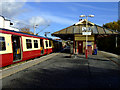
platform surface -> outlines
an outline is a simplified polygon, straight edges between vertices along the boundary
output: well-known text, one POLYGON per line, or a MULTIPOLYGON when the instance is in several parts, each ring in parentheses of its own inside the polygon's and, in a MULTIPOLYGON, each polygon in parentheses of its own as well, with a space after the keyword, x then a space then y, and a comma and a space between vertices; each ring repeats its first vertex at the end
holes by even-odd
POLYGON ((3 88, 120 88, 120 67, 115 63, 110 60, 106 57, 100 53, 97 54, 99 55, 95 55, 89 56, 88 60, 87 58, 86 60, 84 55, 72 56, 70 58, 70 54, 65 52, 63 52, 45 61, 31 67, 23 70, 12 75, 4 78, 3 80, 2 78, 2 84, 3 88))

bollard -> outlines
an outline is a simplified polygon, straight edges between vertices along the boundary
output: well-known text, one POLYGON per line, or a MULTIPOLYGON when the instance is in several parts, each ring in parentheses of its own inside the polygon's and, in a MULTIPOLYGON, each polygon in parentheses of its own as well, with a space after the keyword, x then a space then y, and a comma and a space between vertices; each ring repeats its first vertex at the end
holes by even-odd
POLYGON ((87 51, 88 51, 87 48, 85 52, 86 60, 88 58, 88 54, 87 51))

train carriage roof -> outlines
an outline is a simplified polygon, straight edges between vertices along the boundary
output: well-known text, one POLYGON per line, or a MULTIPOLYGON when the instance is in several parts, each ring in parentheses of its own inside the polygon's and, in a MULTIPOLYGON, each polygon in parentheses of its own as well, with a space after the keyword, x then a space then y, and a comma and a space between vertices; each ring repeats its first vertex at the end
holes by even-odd
POLYGON ((10 32, 10 34, 15 33, 15 34, 19 34, 20 36, 24 35, 22 36, 27 36, 30 37, 28 36, 36 37, 40 38, 39 37, 41 38, 48 39, 52 40, 52 38, 45 37, 36 35, 24 33, 22 32, 11 30, 0 28, 0 32, 6 33, 6 32, 10 32), (3 32, 4 30, 5 32, 3 32), (2 30, 2 31, 1 32, 1 30, 2 30))

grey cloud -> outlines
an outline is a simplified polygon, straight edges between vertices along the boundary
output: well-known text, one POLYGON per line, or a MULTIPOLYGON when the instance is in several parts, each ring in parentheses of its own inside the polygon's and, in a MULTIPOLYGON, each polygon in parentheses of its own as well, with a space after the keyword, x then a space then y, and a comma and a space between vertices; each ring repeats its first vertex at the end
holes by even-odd
POLYGON ((24 10, 21 8, 24 6, 25 2, 20 2, 22 3, 18 2, 11 2, 16 0, 13 0, 10 2, 9 3, 10 0, 8 0, 8 2, 1 2, 0 4, 1 10, 0 15, 1 15, 7 18, 12 18, 20 14, 21 12, 22 14, 24 10))

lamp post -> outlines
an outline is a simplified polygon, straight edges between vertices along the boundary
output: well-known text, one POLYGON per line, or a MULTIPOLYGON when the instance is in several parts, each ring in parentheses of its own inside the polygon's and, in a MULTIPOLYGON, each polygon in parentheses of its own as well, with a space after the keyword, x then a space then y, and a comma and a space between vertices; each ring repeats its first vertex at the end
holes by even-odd
MULTIPOLYGON (((86 32, 88 32, 88 25, 87 27, 88 23, 88 17, 94 17, 94 15, 87 15, 89 16, 84 15, 80 15, 80 17, 86 17, 86 32)), ((87 46, 88 36, 86 33, 86 46, 85 55, 87 60, 88 56, 87 53, 88 51, 87 46)))
MULTIPOLYGON (((117 40, 118 42, 117 34, 116 36, 116 48, 118 47, 117 40)), ((117 33, 117 30, 116 31, 117 33)))
POLYGON ((49 32, 45 32, 45 37, 47 37, 47 34, 51 33, 49 32))
POLYGON ((34 36, 36 33, 35 28, 37 27, 35 26, 39 26, 34 24, 34 36))

